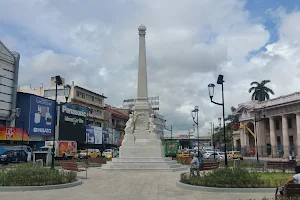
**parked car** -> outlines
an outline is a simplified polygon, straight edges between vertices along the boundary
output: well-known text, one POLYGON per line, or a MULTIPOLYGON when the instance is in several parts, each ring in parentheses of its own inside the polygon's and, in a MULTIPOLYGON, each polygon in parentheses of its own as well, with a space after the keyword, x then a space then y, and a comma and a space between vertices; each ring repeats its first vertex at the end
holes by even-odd
POLYGON ((203 154, 203 158, 205 159, 209 159, 209 156, 215 152, 213 151, 205 151, 203 154))
POLYGON ((209 157, 209 159, 214 159, 214 155, 215 155, 215 159, 218 160, 224 160, 225 158, 225 153, 223 152, 214 152, 216 153, 212 153, 209 157))
POLYGON ((103 150, 102 157, 107 157, 108 154, 112 155, 113 151, 113 149, 106 149, 104 152, 103 150))
POLYGON ((234 159, 238 159, 243 160, 243 157, 240 151, 230 151, 229 154, 229 158, 234 159))
POLYGON ((177 154, 178 159, 179 158, 191 158, 192 157, 191 154, 189 154, 188 150, 187 152, 184 152, 177 154))
POLYGON ((2 164, 6 164, 6 165, 10 163, 25 162, 27 162, 27 155, 25 151, 23 150, 10 150, 8 151, 7 151, 0 155, 0 163, 2 164))

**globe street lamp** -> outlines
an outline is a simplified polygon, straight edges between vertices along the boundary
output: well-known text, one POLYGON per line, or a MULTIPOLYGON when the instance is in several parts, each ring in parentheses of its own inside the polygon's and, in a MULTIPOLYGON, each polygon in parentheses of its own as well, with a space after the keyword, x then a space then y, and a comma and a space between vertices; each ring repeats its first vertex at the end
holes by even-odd
POLYGON ((191 134, 195 132, 195 124, 193 124, 193 130, 190 132, 188 129, 189 141, 189 154, 190 156, 191 143, 190 138, 191 134))
POLYGON ((226 148, 227 150, 226 145, 226 141, 225 124, 225 114, 224 97, 224 90, 223 85, 224 81, 223 79, 223 75, 219 75, 218 77, 217 84, 220 84, 222 87, 222 103, 218 103, 214 101, 213 102, 214 89, 215 85, 211 83, 211 84, 208 85, 208 89, 210 98, 212 103, 219 105, 221 105, 223 109, 223 128, 224 144, 225 161, 225 166, 228 167, 227 159, 226 148))
POLYGON ((194 122, 197 126, 197 138, 198 148, 197 146, 198 150, 198 159, 200 156, 200 148, 199 137, 198 118, 199 107, 197 106, 195 106, 195 109, 191 111, 191 114, 194 122), (195 119, 196 115, 197 117, 196 122, 195 119))
MULTIPOLYGON (((57 87, 58 85, 62 85, 63 83, 62 78, 59 76, 55 76, 55 104, 54 121, 54 130, 53 137, 52 154, 51 169, 54 169, 55 151, 55 138, 57 119, 57 87)), ((71 86, 67 85, 65 86, 64 87, 64 95, 67 103, 70 93, 71 86)), ((61 103, 60 105, 62 105, 61 103)))

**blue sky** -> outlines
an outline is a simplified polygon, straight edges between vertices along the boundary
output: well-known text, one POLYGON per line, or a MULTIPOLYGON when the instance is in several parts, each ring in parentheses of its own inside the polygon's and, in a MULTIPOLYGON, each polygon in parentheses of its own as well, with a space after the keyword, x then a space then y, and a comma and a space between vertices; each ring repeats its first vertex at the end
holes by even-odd
MULTIPOLYGON (((300 31, 297 25, 300 21, 299 2, 295 0, 192 0, 188 1, 176 0, 104 0, 106 1, 90 0, 88 4, 82 1, 68 0, 13 0, 9 1, 0 1, 1 14, 0 19, 0 39, 12 50, 17 50, 21 55, 21 71, 19 83, 22 85, 27 84, 37 87, 42 83, 49 85, 50 77, 59 74, 64 77, 68 83, 72 81, 81 86, 100 93, 104 93, 108 98, 106 103, 116 106, 121 106, 124 99, 136 98, 136 84, 138 45, 137 27, 141 24, 147 25, 146 43, 147 47, 149 96, 160 96, 160 110, 167 120, 176 127, 179 135, 182 130, 185 134, 192 125, 190 112, 197 104, 200 109, 200 125, 203 133, 209 129, 209 121, 216 121, 221 114, 221 109, 217 106, 210 104, 206 85, 216 81, 218 74, 223 74, 226 82, 225 92, 226 106, 226 113, 230 113, 230 106, 236 106, 240 103, 250 100, 251 95, 247 92, 251 81, 271 80, 270 86, 275 92, 275 97, 300 90, 298 78, 300 71, 298 57, 300 53, 300 31), (285 82, 289 82, 289 87, 285 88, 285 82)), ((216 101, 220 100, 220 90, 216 88, 216 101)))

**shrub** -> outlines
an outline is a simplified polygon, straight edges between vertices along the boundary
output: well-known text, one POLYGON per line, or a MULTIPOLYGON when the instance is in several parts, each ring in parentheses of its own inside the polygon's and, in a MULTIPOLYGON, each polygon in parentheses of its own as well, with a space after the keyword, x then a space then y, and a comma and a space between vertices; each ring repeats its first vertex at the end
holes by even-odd
POLYGON ((24 168, 19 168, 11 169, 4 171, 0 172, 0 186, 36 186, 53 185, 74 182, 76 179, 76 175, 78 175, 74 172, 61 172, 57 170, 52 170, 47 168, 35 167, 22 167, 24 168))
POLYGON ((184 175, 181 176, 181 182, 190 184, 194 185, 198 185, 210 187, 232 188, 253 188, 260 187, 264 185, 264 183, 259 177, 259 173, 255 172, 250 172, 244 169, 240 168, 235 169, 227 168, 220 168, 218 169, 212 171, 212 172, 204 174, 200 177, 196 177, 189 179, 184 175))

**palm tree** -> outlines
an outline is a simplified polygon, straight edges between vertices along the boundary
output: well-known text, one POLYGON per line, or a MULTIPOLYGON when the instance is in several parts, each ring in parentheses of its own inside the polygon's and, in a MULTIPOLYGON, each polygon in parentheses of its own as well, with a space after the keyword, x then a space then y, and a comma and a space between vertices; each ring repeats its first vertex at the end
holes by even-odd
POLYGON ((249 89, 249 93, 253 92, 252 95, 252 100, 264 101, 270 99, 269 93, 271 93, 273 96, 274 94, 273 90, 265 86, 268 83, 272 81, 268 80, 264 80, 260 83, 255 81, 251 83, 251 88, 249 89), (256 85, 254 86, 252 86, 252 85, 256 85))

